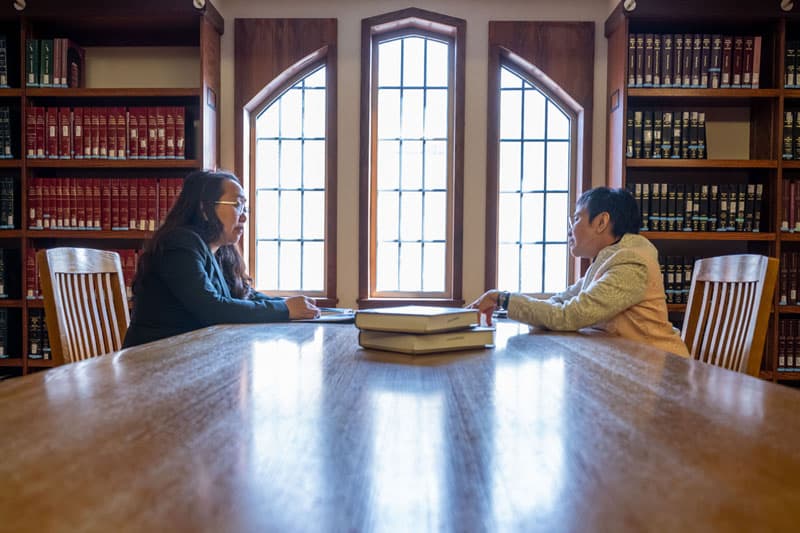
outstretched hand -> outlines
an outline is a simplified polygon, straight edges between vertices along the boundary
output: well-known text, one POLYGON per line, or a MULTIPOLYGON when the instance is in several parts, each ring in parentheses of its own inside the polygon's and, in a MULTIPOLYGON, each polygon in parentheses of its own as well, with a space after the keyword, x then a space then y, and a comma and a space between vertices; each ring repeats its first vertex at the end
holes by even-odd
POLYGON ((492 326, 492 314, 498 307, 498 298, 500 291, 496 290, 490 290, 486 292, 473 302, 467 306, 468 308, 477 309, 480 315, 485 316, 486 326, 492 326))
POLYGON ((320 317, 320 310, 314 303, 313 299, 303 296, 295 296, 293 297, 286 298, 285 302, 289 311, 289 316, 290 320, 307 319, 312 319, 320 317))

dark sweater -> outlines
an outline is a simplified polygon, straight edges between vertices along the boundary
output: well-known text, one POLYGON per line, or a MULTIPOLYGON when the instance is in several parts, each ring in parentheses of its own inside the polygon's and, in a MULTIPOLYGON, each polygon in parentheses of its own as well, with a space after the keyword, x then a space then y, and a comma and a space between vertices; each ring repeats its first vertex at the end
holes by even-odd
POLYGON ((289 320, 289 313, 283 299, 267 297, 255 292, 250 300, 233 298, 216 259, 200 236, 188 228, 179 228, 166 235, 163 242, 163 255, 155 259, 148 274, 137 282, 131 323, 122 347, 129 347, 221 323, 261 323, 289 320))

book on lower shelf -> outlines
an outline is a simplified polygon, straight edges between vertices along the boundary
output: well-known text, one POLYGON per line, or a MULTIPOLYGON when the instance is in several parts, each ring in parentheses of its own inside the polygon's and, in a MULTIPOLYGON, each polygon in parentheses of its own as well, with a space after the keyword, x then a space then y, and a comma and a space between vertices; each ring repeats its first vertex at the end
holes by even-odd
POLYGON ((474 327, 440 333, 419 334, 364 330, 359 331, 359 345, 366 348, 405 353, 418 355, 461 350, 480 349, 494 345, 495 329, 490 327, 472 326, 474 327))
POLYGON ((363 310, 356 311, 355 324, 358 329, 408 333, 432 333, 456 330, 479 324, 478 310, 472 309, 426 306, 401 306, 363 310))

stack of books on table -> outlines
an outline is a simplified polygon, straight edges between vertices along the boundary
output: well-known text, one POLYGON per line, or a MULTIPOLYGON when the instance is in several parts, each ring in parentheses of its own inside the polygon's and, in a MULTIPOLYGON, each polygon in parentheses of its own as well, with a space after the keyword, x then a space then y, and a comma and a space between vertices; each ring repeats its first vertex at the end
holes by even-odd
POLYGON ((420 306, 405 306, 356 311, 355 324, 359 331, 359 345, 368 348, 414 354, 425 354, 449 351, 473 349, 481 349, 494 344, 494 328, 479 326, 479 313, 473 309, 420 306))

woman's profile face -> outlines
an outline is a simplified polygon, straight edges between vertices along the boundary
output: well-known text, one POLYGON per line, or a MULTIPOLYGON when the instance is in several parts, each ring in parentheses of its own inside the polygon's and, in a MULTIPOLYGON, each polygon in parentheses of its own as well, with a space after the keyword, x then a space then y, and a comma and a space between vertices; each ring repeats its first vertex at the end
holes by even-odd
POLYGON ((223 184, 223 192, 221 196, 217 201, 215 205, 216 214, 222 226, 222 232, 216 244, 219 246, 223 246, 237 243, 243 234, 245 224, 247 219, 246 198, 243 190, 237 181, 226 179, 223 184))

